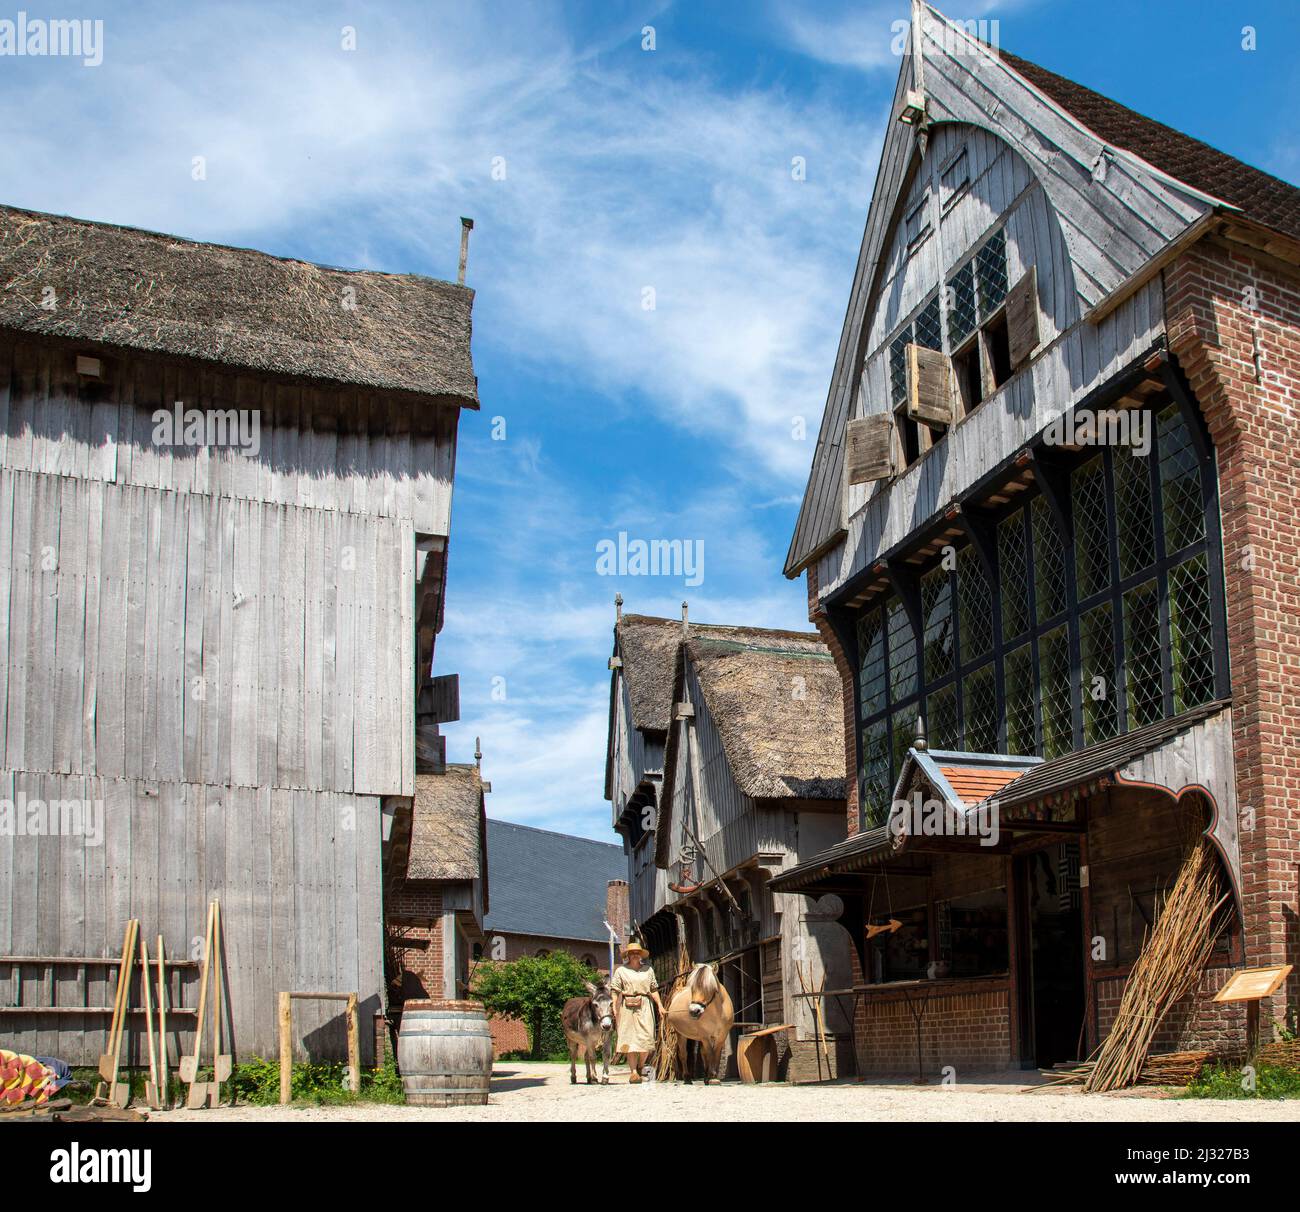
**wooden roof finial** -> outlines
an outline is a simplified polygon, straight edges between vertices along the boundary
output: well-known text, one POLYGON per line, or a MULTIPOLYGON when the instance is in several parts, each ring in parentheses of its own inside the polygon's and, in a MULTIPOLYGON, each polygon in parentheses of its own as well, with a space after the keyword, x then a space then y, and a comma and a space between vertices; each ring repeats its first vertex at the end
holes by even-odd
POLYGON ((482 753, 481 746, 481 739, 476 735, 475 742, 475 753, 474 755, 477 768, 481 770, 482 753))
POLYGON ((925 722, 922 715, 918 712, 915 736, 913 743, 913 748, 920 752, 926 752, 928 747, 925 722))
POLYGON ((689 611, 688 602, 684 600, 682 603, 682 630, 684 635, 689 634, 689 611))
POLYGON ((616 592, 614 600, 616 611, 616 622, 621 620, 623 612, 623 597, 621 592, 616 592))

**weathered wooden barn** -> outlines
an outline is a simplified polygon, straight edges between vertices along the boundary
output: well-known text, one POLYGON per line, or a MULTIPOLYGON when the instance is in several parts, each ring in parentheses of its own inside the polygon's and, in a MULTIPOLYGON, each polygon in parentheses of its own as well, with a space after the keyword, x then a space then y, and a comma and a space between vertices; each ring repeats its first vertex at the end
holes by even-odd
MULTIPOLYGON (((1165 1022, 1157 1044, 1241 1053, 1243 1008, 1210 1001, 1236 966, 1295 963, 1299 816, 1294 801, 1300 625, 1295 608, 1300 371, 1300 191, 1068 80, 976 40, 964 25, 916 3, 820 434, 785 573, 807 577, 810 616, 835 654, 845 683, 849 838, 774 878, 779 891, 835 892, 855 942, 856 1049, 861 1072, 972 1070, 1051 1064, 1086 1055, 1103 1039, 1190 834, 1210 838, 1237 912, 1198 986, 1165 1022), (999 837, 930 836, 899 814, 919 796, 1001 824, 999 837)), ((1263 1007, 1264 1024, 1295 1015, 1295 974, 1263 1007)))
MULTIPOLYGON (((780 1073, 791 1080, 818 1076, 813 1004, 800 993, 824 984, 837 989, 850 979, 850 939, 838 921, 839 903, 771 893, 768 880, 844 837, 844 743, 838 725, 841 684, 829 651, 816 634, 695 623, 622 614, 615 625, 606 791, 628 856, 630 913, 662 981, 676 974, 683 945, 692 962, 715 961, 736 1009, 738 1032, 788 1023, 795 1029, 779 1037, 780 1073)), ((826 1005, 831 1054, 848 1030, 833 999, 826 1005)))
MULTIPOLYGON (((0 670, 0 867, 0 1036, 11 1046, 84 1064, 101 1051, 124 922, 134 915, 149 942, 160 932, 178 969, 172 1020, 187 1047, 208 901, 219 897, 224 911, 229 1006, 236 1055, 274 1052, 278 990, 356 990, 365 1022, 383 1009, 383 818, 409 812, 416 781, 417 714, 434 764, 440 755, 431 654, 441 615, 459 411, 478 406, 470 349, 472 291, 419 276, 351 272, 137 230, 0 208, 0 670)), ((295 1009, 296 1041, 314 1056, 342 1054, 333 1009, 295 1009)))

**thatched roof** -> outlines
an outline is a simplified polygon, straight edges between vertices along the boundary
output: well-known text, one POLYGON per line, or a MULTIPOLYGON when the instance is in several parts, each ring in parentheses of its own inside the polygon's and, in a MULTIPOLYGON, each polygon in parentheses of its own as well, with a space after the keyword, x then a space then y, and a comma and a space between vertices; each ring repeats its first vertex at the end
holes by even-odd
POLYGON ((710 635, 687 640, 685 653, 739 789, 752 798, 844 799, 845 793, 845 759, 841 679, 828 649, 815 634, 749 632, 745 639, 720 639, 710 635))
POLYGON ((760 645, 779 644, 796 648, 812 645, 825 650, 816 634, 756 628, 690 623, 686 633, 680 619, 624 614, 615 625, 616 654, 620 656, 630 698, 633 726, 644 731, 666 733, 670 723, 678 650, 684 635, 760 645))
POLYGON ((482 783, 477 766, 448 764, 443 774, 417 774, 410 842, 405 875, 406 880, 472 881, 486 876, 486 819, 482 783))
POLYGON ((344 270, 134 229, 0 206, 0 328, 91 343, 201 359, 232 367, 436 396, 464 406, 478 407, 470 350, 472 291, 466 287, 416 275, 344 270))

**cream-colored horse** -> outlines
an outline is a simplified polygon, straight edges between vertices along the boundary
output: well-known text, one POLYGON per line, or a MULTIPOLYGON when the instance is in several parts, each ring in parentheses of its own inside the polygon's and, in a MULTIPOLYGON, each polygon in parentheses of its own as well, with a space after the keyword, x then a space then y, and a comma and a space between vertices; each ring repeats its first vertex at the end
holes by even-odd
POLYGON ((693 1079, 689 1064, 688 1041, 698 1041, 704 1053, 706 1085, 715 1078, 724 1043, 734 1023, 734 1008, 728 993, 708 964, 696 964, 686 985, 673 996, 666 1013, 667 1022, 677 1034, 677 1069, 680 1079, 689 1083, 693 1079))

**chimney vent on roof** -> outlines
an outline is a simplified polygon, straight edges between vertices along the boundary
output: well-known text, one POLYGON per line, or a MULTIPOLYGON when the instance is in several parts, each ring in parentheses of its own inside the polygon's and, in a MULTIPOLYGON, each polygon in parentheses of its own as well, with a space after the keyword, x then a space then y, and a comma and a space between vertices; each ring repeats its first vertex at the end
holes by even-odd
POLYGON ((475 223, 471 218, 461 217, 461 223, 462 227, 459 259, 458 276, 457 280, 459 284, 465 284, 468 252, 469 234, 473 229, 475 223))

